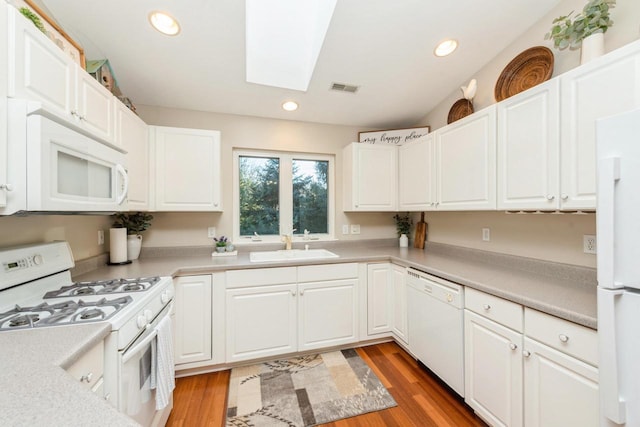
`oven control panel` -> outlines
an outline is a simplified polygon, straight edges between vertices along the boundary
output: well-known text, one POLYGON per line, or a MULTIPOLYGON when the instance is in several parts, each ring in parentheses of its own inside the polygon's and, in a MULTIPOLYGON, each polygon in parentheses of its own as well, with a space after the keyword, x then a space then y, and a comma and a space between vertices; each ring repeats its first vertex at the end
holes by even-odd
POLYGON ((74 263, 70 248, 66 242, 55 242, 35 245, 28 245, 10 248, 0 249, 0 290, 31 281, 72 268, 74 263))

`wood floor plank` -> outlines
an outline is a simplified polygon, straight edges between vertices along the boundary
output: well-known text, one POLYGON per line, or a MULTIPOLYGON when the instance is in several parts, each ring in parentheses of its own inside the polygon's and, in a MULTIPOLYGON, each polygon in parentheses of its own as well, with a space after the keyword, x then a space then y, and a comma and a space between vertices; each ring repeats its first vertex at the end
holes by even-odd
MULTIPOLYGON (((414 427, 475 427, 486 426, 460 398, 431 373, 423 368, 397 344, 391 342, 358 348, 357 353, 371 368, 399 405, 395 407, 326 424, 323 427, 386 427, 391 426, 414 427)), ((230 370, 176 379, 174 395, 174 407, 167 423, 167 427, 224 427, 230 370)))

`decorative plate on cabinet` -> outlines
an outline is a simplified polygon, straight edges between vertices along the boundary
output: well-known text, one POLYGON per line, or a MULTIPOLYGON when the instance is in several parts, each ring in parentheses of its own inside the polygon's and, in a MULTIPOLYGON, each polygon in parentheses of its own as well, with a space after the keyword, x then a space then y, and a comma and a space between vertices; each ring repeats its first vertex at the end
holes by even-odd
POLYGON ((456 101, 451 108, 448 115, 447 124, 449 124, 467 116, 473 113, 474 111, 473 105, 471 101, 463 98, 456 101))
POLYGON ((553 72, 554 58, 552 51, 548 48, 543 46, 537 46, 528 49, 519 54, 506 66, 497 80, 494 92, 496 101, 499 102, 521 92, 537 85, 551 78, 553 72))

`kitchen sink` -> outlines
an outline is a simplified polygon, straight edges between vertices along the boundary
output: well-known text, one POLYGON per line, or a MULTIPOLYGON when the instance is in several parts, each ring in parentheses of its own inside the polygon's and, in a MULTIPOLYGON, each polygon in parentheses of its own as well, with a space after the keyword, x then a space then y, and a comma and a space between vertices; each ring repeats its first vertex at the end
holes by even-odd
POLYGON ((257 252, 250 252, 250 262, 269 262, 286 261, 305 260, 318 259, 339 258, 339 255, 336 254, 324 249, 310 249, 306 250, 296 249, 290 250, 263 251, 257 252))

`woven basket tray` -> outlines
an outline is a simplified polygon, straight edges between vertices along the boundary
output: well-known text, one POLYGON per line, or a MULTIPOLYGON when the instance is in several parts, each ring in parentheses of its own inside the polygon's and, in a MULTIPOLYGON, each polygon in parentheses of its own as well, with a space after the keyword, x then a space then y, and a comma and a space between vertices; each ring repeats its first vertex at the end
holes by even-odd
POLYGON ((554 58, 552 51, 546 47, 542 46, 537 46, 527 49, 518 55, 506 66, 497 80, 494 92, 495 98, 498 102, 517 94, 539 84, 551 78, 553 72, 554 58))
POLYGON ((447 124, 449 124, 469 115, 474 112, 474 108, 472 102, 468 100, 463 98, 456 101, 451 108, 448 114, 447 124))

